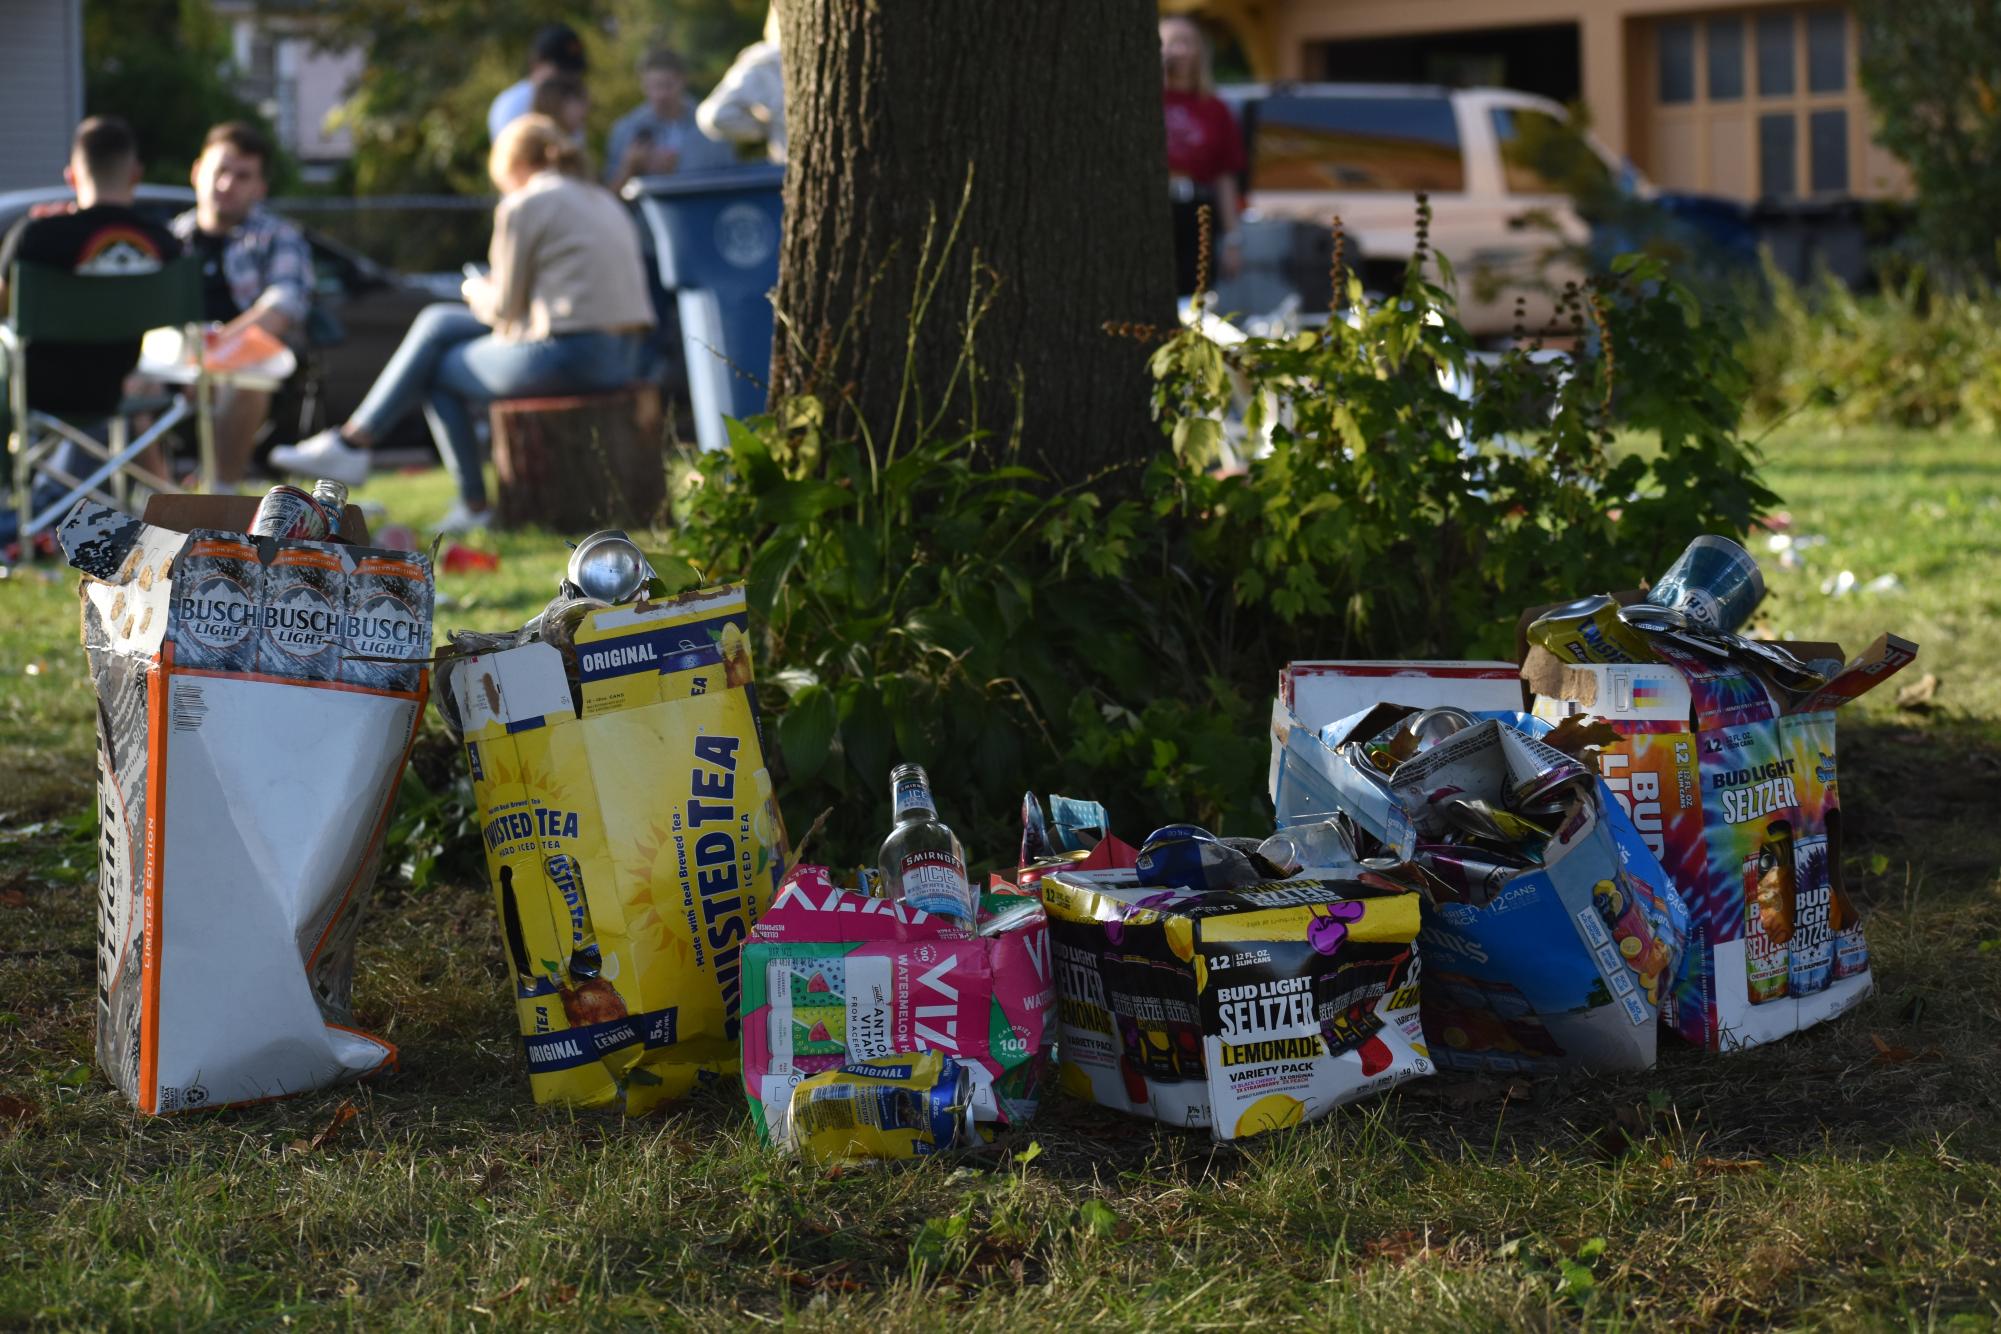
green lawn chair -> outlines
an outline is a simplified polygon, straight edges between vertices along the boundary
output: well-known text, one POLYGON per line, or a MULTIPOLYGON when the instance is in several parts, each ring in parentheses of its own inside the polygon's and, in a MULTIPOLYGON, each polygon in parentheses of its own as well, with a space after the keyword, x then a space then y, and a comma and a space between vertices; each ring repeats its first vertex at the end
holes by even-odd
POLYGON ((95 343, 129 341, 162 326, 182 328, 186 346, 201 348, 202 284, 199 260, 183 256, 148 274, 82 275, 38 264, 18 263, 8 278, 10 324, 0 327, 9 352, 7 397, 12 418, 8 444, 12 460, 11 504, 18 514, 22 560, 32 559, 34 535, 58 521, 86 494, 124 508, 132 479, 160 492, 178 491, 171 480, 154 474, 136 464, 138 456, 192 414, 196 421, 204 486, 213 478, 214 449, 210 386, 200 366, 191 368, 192 393, 146 403, 123 403, 109 420, 108 441, 102 442, 75 421, 29 408, 25 349, 34 342, 95 343), (66 439, 97 463, 84 477, 71 476, 50 457, 66 439), (65 489, 60 498, 35 508, 36 478, 49 477, 65 489), (131 433, 132 413, 158 408, 152 423, 135 438, 131 433))

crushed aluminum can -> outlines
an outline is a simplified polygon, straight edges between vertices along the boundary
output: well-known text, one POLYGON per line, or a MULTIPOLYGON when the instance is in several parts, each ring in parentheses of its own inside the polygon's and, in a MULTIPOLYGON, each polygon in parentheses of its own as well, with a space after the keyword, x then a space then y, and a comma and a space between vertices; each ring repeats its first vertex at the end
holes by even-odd
POLYGON ((656 576, 644 552, 621 530, 604 530, 585 537, 572 551, 567 568, 567 581, 583 595, 611 605, 621 605, 634 601, 644 592, 656 576))
POLYGON ((1538 865, 1533 859, 1500 849, 1448 843, 1419 845, 1412 861, 1425 872, 1445 899, 1481 907, 1491 902, 1512 878, 1538 865))
POLYGON ((1455 794, 1440 794, 1429 803, 1449 825, 1464 834, 1510 844, 1549 837, 1551 831, 1545 825, 1484 799, 1455 794))
POLYGON ((1618 603, 1610 595, 1600 594, 1578 599, 1546 612, 1527 628, 1526 639, 1561 659, 1576 664, 1601 663, 1644 663, 1655 660, 1645 638, 1621 617, 1618 603))
POLYGON ((575 655, 574 637, 578 628, 591 612, 613 604, 591 596, 574 596, 566 592, 560 592, 545 607, 535 623, 536 634, 541 641, 557 648, 568 660, 575 655))
POLYGON ((1255 853, 1256 841, 1245 840, 1249 848, 1234 846, 1196 825, 1178 824, 1153 831, 1139 851, 1133 868, 1139 885, 1210 892, 1242 888, 1283 877, 1283 872, 1255 853))
POLYGON ((1404 725, 1414 742, 1412 753, 1421 753, 1458 732, 1475 725, 1477 721, 1469 712, 1449 706, 1440 706, 1415 714, 1404 725))
POLYGON ((970 1079, 966 1065, 943 1052, 897 1053, 865 1062, 852 1062, 801 1081, 793 1091, 778 1138, 802 1157, 817 1162, 869 1159, 902 1160, 926 1156, 972 1143, 976 1133, 972 1125, 970 1079))

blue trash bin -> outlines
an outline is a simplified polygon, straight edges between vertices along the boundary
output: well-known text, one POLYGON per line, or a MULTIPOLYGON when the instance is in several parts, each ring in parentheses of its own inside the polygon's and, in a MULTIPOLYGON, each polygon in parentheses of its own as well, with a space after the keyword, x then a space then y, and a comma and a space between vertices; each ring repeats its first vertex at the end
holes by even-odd
POLYGON ((654 241, 662 285, 675 295, 690 396, 699 448, 716 451, 727 446, 724 417, 748 417, 764 410, 774 323, 769 295, 778 278, 783 167, 753 164, 711 171, 642 178, 626 187, 654 241))

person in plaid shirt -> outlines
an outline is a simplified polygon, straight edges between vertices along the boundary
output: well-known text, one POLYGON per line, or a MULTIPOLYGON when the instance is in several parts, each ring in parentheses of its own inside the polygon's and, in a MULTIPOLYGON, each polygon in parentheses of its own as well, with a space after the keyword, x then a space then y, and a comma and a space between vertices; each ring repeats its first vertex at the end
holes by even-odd
MULTIPOLYGON (((174 218, 170 229, 203 265, 205 318, 223 325, 225 337, 254 324, 276 337, 295 343, 302 341, 314 287, 309 245, 296 227, 263 208, 273 147, 262 131, 245 122, 228 122, 210 129, 192 173, 197 207, 174 218)), ((270 406, 270 393, 230 386, 217 391, 216 432, 218 482, 229 487, 241 483, 270 406)))

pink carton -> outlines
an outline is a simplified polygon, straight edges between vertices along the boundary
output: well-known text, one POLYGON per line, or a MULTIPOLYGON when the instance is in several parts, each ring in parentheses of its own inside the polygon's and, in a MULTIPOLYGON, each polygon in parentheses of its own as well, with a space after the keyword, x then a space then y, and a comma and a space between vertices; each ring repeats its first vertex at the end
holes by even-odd
POLYGON ((1016 895, 987 895, 982 916, 990 923, 1016 921, 991 934, 972 935, 937 917, 833 886, 824 867, 802 866, 791 871, 746 949, 743 986, 743 1075, 753 1118, 767 1139, 782 1121, 796 1085, 809 1076, 846 1063, 939 1049, 963 1062, 971 1078, 973 1117, 986 1128, 1025 1123, 1034 1113, 1056 1031, 1047 919, 1036 901, 1016 895))

